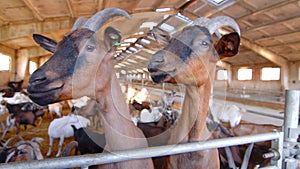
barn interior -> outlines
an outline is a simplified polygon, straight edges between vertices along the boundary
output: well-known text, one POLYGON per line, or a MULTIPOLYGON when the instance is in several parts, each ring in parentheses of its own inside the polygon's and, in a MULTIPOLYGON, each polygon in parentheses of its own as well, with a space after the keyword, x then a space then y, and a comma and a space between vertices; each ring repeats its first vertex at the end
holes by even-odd
MULTIPOLYGON (((154 83, 148 70, 148 65, 153 54, 168 45, 157 42, 153 34, 153 30, 163 32, 172 37, 188 26, 193 24, 193 20, 202 17, 212 18, 218 16, 230 16, 239 24, 241 35, 239 53, 233 57, 223 59, 217 63, 211 99, 215 102, 236 105, 245 110, 242 117, 242 121, 260 124, 271 124, 278 127, 283 125, 286 96, 286 90, 300 90, 300 0, 254 0, 250 1, 238 0, 110 0, 53 0, 49 1, 37 0, 1 0, 0 5, 0 88, 6 88, 10 82, 18 82, 23 80, 22 89, 28 88, 28 80, 33 72, 44 64, 53 54, 41 48, 33 39, 33 34, 41 34, 59 42, 71 29, 76 20, 81 17, 89 18, 98 11, 108 8, 120 8, 130 13, 130 18, 122 17, 115 17, 106 22, 99 32, 100 39, 102 39, 106 27, 111 26, 119 30, 122 37, 116 49, 114 60, 114 67, 123 91, 127 94, 127 102, 134 98, 140 103, 147 101, 154 104, 161 101, 161 97, 164 92, 176 91, 173 108, 180 112, 182 107, 185 89, 183 84, 154 83), (146 95, 138 98, 138 95, 146 95)), ((47 128, 52 118, 47 116, 48 121, 44 122, 41 127, 36 128, 29 126, 29 131, 32 135, 44 132, 45 146, 41 153, 46 154, 48 147, 47 128)), ((220 34, 225 34, 232 29, 228 27, 219 30, 220 34)), ((33 137, 21 129, 22 136, 28 139, 33 137)), ((15 135, 15 129, 6 135, 5 139, 15 135)), ((63 115, 70 111, 65 103, 63 115)), ((5 120, 7 116, 3 116, 1 120, 5 120)), ((65 142, 71 141, 73 139, 66 139, 65 142)), ((54 152, 57 147, 53 145, 54 152)), ((54 158, 55 153, 49 157, 54 158)))

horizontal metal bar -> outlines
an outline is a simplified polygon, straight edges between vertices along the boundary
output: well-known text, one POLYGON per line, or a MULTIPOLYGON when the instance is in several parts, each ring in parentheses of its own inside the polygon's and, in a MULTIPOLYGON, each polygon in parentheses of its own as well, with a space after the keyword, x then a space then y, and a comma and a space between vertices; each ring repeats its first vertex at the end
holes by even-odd
POLYGON ((277 139, 281 138, 280 137, 280 132, 274 131, 274 132, 244 136, 227 138, 212 140, 173 145, 169 145, 130 150, 113 152, 111 153, 103 153, 86 155, 67 157, 56 158, 48 159, 37 161, 23 162, 3 164, 0 165, 0 169, 23 169, 27 168, 34 169, 42 168, 44 169, 48 168, 50 169, 67 167, 68 168, 79 167, 83 167, 92 165, 112 163, 116 162, 125 161, 136 159, 139 159, 177 154, 191 152, 208 149, 226 147, 230 146, 246 144, 254 142, 259 142, 277 139))
POLYGON ((282 119, 283 121, 284 117, 279 116, 265 113, 255 111, 246 109, 246 111, 251 113, 260 115, 265 116, 272 117, 273 118, 282 119))

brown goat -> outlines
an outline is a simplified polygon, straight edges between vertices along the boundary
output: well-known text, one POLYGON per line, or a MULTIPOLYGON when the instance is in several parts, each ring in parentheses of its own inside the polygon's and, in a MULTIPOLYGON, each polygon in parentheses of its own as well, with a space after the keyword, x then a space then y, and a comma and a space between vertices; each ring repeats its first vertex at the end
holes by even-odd
MULTIPOLYGON (((175 144, 205 140, 209 139, 211 135, 206 126, 206 119, 208 110, 210 94, 215 72, 216 62, 221 58, 237 55, 240 41, 239 32, 239 28, 235 21, 228 17, 218 17, 212 19, 202 18, 194 21, 194 25, 186 27, 174 37, 170 38, 171 40, 167 46, 153 55, 147 70, 151 73, 152 80, 157 83, 163 82, 176 83, 183 83, 186 87, 185 97, 182 108, 182 114, 175 127, 172 129, 169 144, 175 144), (212 34, 219 28, 224 26, 230 26, 235 29, 238 33, 234 32, 224 36, 218 41, 217 45, 213 45, 213 41, 212 34)), ((217 148, 206 150, 169 156, 164 164, 164 168, 173 169, 197 169, 220 168, 217 148)))
MULTIPOLYGON (((58 43, 41 35, 34 35, 34 40, 44 48, 54 53, 52 57, 43 65, 32 74, 29 80, 28 92, 31 99, 41 105, 87 96, 96 100, 98 108, 101 113, 100 115, 104 121, 105 135, 107 143, 105 147, 105 151, 114 151, 147 147, 147 142, 141 130, 135 126, 131 120, 126 102, 119 83, 115 74, 114 65, 114 59, 115 49, 113 45, 120 40, 119 32, 113 28, 109 27, 104 31, 104 40, 100 40, 97 36, 97 32, 106 21, 115 16, 129 16, 124 10, 113 8, 108 8, 98 12, 89 19, 80 18, 74 25, 72 30, 66 34, 63 40, 58 43)), ((151 158, 146 159, 134 160, 129 161, 97 166, 103 168, 128 169, 153 168, 153 164, 151 158)))

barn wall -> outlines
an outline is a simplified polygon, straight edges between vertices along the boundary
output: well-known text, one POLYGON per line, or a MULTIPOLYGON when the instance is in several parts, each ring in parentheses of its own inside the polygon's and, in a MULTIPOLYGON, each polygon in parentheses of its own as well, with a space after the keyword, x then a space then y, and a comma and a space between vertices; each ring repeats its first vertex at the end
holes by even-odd
MULTIPOLYGON (((265 65, 257 66, 256 64, 255 68, 251 67, 248 67, 253 69, 253 80, 249 81, 248 80, 244 81, 241 81, 237 80, 237 72, 239 68, 237 66, 232 68, 232 82, 229 86, 227 81, 221 80, 216 80, 214 84, 215 88, 219 89, 228 88, 226 89, 232 88, 230 89, 234 88, 239 89, 246 88, 246 90, 254 90, 275 91, 279 91, 277 92, 283 91, 283 88, 280 80, 276 81, 262 81, 260 80, 261 68, 265 67, 265 65)), ((289 74, 288 72, 289 77, 288 86, 289 84, 289 89, 295 89, 300 90, 300 61, 292 61, 294 62, 289 62, 289 74)))

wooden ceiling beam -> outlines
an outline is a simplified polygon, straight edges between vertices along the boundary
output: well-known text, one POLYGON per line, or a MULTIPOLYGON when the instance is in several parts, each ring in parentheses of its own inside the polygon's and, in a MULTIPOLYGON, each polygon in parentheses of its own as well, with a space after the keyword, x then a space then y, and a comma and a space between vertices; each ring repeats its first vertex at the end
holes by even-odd
POLYGON ((66 0, 68 8, 70 15, 71 18, 74 18, 74 14, 72 6, 72 2, 70 0, 66 0))
POLYGON ((23 1, 26 5, 32 12, 35 17, 36 18, 40 21, 43 21, 44 19, 40 13, 33 4, 31 0, 23 0, 23 1))
POLYGON ((293 21, 294 19, 298 19, 300 17, 299 13, 298 15, 288 18, 283 19, 273 20, 271 21, 266 23, 262 23, 262 24, 251 27, 246 28, 243 32, 254 31, 260 30, 275 24, 279 24, 281 23, 293 21))
POLYGON ((283 32, 278 33, 280 34, 273 34, 272 36, 264 37, 260 37, 252 39, 250 40, 253 41, 258 41, 271 40, 275 38, 277 38, 283 36, 288 36, 295 33, 296 32, 300 32, 300 29, 296 29, 294 30, 290 30, 283 32))
POLYGON ((106 5, 106 0, 98 0, 97 11, 104 9, 106 5))
POLYGON ((4 41, 9 40, 26 37, 30 36, 34 33, 46 34, 49 33, 62 30, 65 29, 70 29, 74 21, 73 19, 69 18, 65 19, 57 20, 46 20, 42 22, 34 22, 23 24, 25 23, 15 24, 5 25, 1 27, 0 28, 1 32, 0 37, 0 42, 4 41))
POLYGON ((32 58, 37 57, 48 55, 51 53, 38 46, 35 47, 23 48, 18 50, 18 52, 25 52, 25 50, 28 54, 28 58, 32 58))

